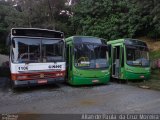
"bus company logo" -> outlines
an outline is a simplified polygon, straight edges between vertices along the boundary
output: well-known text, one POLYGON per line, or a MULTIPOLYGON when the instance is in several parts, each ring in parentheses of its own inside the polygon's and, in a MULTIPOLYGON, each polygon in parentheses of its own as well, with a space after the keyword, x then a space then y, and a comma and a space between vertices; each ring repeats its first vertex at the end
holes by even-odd
POLYGON ((40 74, 40 78, 44 78, 44 74, 40 74))
POLYGON ((58 68, 61 69, 62 67, 62 65, 49 65, 48 68, 50 69, 54 68, 58 68))

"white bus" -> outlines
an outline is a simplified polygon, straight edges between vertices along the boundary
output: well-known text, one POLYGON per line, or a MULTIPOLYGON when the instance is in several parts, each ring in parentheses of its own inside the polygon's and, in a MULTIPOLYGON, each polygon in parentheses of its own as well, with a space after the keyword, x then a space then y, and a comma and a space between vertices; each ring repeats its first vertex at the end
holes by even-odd
POLYGON ((48 84, 56 82, 61 81, 63 82, 65 78, 65 71, 66 67, 64 54, 65 50, 64 36, 62 32, 58 31, 50 30, 46 29, 30 28, 11 28, 11 33, 9 37, 10 49, 10 63, 11 79, 12 85, 13 87, 17 87, 35 85, 44 84, 48 84))

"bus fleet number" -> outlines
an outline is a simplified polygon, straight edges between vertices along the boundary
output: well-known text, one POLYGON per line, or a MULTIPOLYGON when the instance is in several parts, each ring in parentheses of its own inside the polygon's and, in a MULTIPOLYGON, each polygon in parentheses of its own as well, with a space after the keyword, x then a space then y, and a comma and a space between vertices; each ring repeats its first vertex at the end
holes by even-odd
POLYGON ((18 67, 18 69, 23 71, 28 70, 28 67, 24 66, 25 67, 18 67))

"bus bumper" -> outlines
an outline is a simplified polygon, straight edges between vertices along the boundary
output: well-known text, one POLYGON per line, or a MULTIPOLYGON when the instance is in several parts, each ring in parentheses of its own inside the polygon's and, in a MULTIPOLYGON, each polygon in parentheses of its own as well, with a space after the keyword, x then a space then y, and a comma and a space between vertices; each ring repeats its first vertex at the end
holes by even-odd
POLYGON ((109 74, 103 77, 93 78, 89 78, 77 76, 74 76, 73 79, 69 81, 69 84, 74 85, 90 85, 103 84, 107 84, 108 83, 110 79, 110 75, 109 74))
POLYGON ((14 88, 20 87, 31 86, 43 85, 47 84, 51 84, 55 83, 64 82, 65 78, 64 80, 64 77, 60 77, 58 78, 49 78, 45 79, 45 83, 44 81, 43 83, 44 80, 42 79, 40 79, 36 80, 38 79, 32 80, 12 80, 12 84, 14 88), (42 82, 38 82, 41 81, 42 81, 42 82))
POLYGON ((150 72, 144 73, 138 73, 126 72, 125 79, 132 80, 146 80, 150 79, 150 72))

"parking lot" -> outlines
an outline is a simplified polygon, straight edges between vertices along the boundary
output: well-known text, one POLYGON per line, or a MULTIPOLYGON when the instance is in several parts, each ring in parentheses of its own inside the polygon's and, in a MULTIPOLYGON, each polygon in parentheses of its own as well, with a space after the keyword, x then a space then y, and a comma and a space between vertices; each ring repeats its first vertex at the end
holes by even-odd
POLYGON ((129 84, 122 84, 114 82, 110 82, 108 85, 86 86, 75 87, 64 84, 57 84, 49 85, 18 89, 13 91, 8 84, 8 78, 1 78, 0 89, 0 113, 39 113, 61 113, 59 114, 68 113, 124 113, 159 113, 160 109, 160 95, 159 91, 150 90, 148 89, 144 89, 128 85, 129 84))

